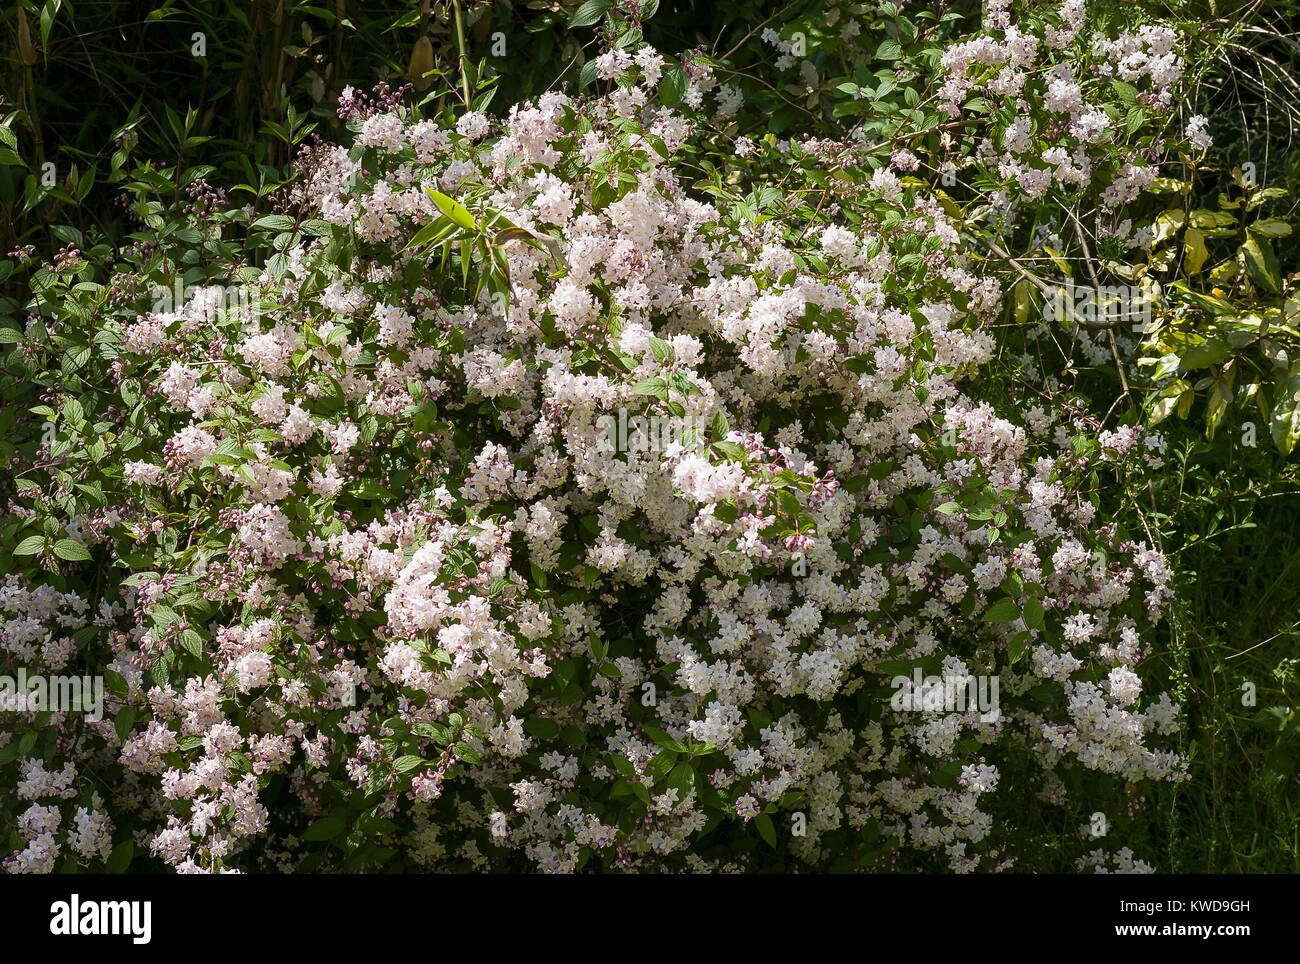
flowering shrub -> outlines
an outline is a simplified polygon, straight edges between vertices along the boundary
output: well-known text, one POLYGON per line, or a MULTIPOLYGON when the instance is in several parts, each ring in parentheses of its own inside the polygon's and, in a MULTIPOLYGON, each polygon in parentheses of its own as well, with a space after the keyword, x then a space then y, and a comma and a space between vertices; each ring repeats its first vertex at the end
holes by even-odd
MULTIPOLYGON (((1136 671, 1171 589, 1164 557, 1107 517, 1105 494, 1125 472, 1158 463, 1159 440, 1134 427, 1103 434, 1076 404, 1003 411, 976 391, 1002 295, 945 206, 912 176, 916 156, 900 148, 885 163, 860 139, 809 139, 764 152, 736 180, 692 181, 712 69, 699 61, 680 69, 647 48, 606 52, 595 68, 609 93, 582 98, 552 91, 495 121, 475 112, 433 121, 394 103, 347 99, 355 146, 313 146, 275 214, 257 217, 217 197, 176 224, 141 185, 135 208, 152 231, 97 281, 101 250, 30 268, 34 298, 8 358, 42 394, 11 420, 17 445, 5 536, 20 569, 0 590, 4 666, 103 673, 110 693, 104 720, 37 710, 0 750, 13 872, 125 866, 148 855, 180 871, 420 869, 687 870, 759 868, 769 851, 812 867, 990 870, 1017 866, 1016 816, 1031 795, 1069 815, 1125 785, 1184 778, 1176 705, 1136 671), (996 706, 914 704, 917 675, 998 680, 996 706), (609 418, 683 420, 663 445, 609 445, 609 418)), ((974 63, 997 66, 1025 40, 952 47, 944 98, 957 111, 974 63)), ((1082 145, 1096 137, 1081 103, 1063 87, 1047 98, 1082 145)), ((1078 866, 1150 869, 1080 840, 1078 866)), ((1116 205, 1143 182, 1129 163, 1107 174, 1116 205)), ((1084 168, 1082 155, 1052 161, 1047 181, 1084 168)), ((1006 174, 1032 196, 1040 183, 1024 170, 1006 174)))

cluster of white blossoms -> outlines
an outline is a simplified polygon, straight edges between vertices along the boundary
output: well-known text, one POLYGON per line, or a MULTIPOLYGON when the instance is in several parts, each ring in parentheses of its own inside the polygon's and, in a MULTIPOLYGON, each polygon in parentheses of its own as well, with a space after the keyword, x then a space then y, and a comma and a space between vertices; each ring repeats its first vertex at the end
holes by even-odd
MULTIPOLYGON (((897 859, 965 871, 1005 865, 1006 767, 1033 767, 1045 783, 1092 773, 1133 781, 1182 778, 1184 759, 1155 741, 1177 734, 1177 705, 1144 687, 1135 663, 1168 595, 1171 573, 1159 553, 1107 523, 1086 482, 1095 467, 1123 462, 1129 449, 1090 441, 1079 421, 1038 412, 1024 425, 969 394, 969 377, 991 358, 999 285, 981 276, 938 200, 917 191, 910 153, 842 178, 828 145, 789 145, 779 188, 747 214, 696 191, 677 162, 697 115, 660 106, 663 58, 648 49, 602 56, 603 97, 552 92, 512 109, 497 134, 480 114, 439 125, 397 107, 358 120, 355 147, 317 147, 301 177, 306 233, 292 233, 256 275, 258 312, 144 314, 102 323, 119 350, 112 377, 154 400, 153 420, 116 463, 120 521, 104 550, 151 590, 103 618, 127 714, 97 731, 155 857, 183 871, 292 867, 345 828, 365 840, 349 859, 382 863, 395 847, 429 869, 529 865, 548 871, 734 868, 749 858, 710 856, 705 841, 720 823, 769 835, 811 864, 853 847, 855 867, 897 859), (1001 676, 1001 708, 892 710, 887 684, 903 664, 960 679, 1001 676), (603 420, 622 411, 709 427, 678 444, 610 452, 603 420), (407 243, 436 217, 462 226, 446 249, 407 243)), ((979 40, 948 53, 950 103, 973 88, 969 71, 1014 91, 1035 68, 1035 41, 1006 28, 1003 41, 979 40)), ((63 600, 8 584, 0 592, 6 651, 38 650, 63 600)), ((1055 72, 1050 106, 1085 144, 1096 137, 1069 71, 1055 72)), ((1152 77, 1170 70, 1165 36, 1145 35, 1121 62, 1152 77)), ((51 816, 31 815, 32 851, 17 869, 50 869, 51 816)), ((77 818, 74 851, 101 850, 104 824, 93 808, 77 818)), ((1011 163, 1031 152, 1018 132, 1005 145, 1011 163)), ((700 67, 685 101, 716 86, 700 67)))
MULTIPOLYGON (((104 750, 102 737, 112 732, 112 717, 92 722, 79 712, 42 712, 31 707, 0 704, 0 714, 7 724, 0 728, 0 759, 17 771, 2 795, 5 805, 13 803, 19 847, 0 865, 9 873, 52 873, 106 859, 112 845, 113 822, 98 789, 82 777, 85 770, 102 764, 112 756, 104 750), (20 731, 44 718, 49 739, 67 747, 80 729, 93 735, 75 762, 57 757, 43 759, 38 747, 26 748, 20 731)), ((79 647, 74 638, 109 627, 124 609, 103 601, 95 607, 79 593, 58 591, 51 585, 34 585, 21 576, 9 575, 0 580, 0 671, 4 697, 22 694, 20 681, 51 673, 84 673, 88 669, 77 659, 79 647)))
MULTIPOLYGON (((1135 136, 1171 110, 1173 89, 1184 73, 1177 32, 1164 25, 1145 25, 1112 38, 1098 28, 1083 29, 1083 0, 1065 0, 1055 15, 1035 27, 1009 23, 1006 0, 987 4, 984 33, 946 48, 941 59, 944 77, 940 100, 951 117, 961 117, 968 100, 1000 105, 1011 117, 997 139, 985 139, 975 160, 1001 184, 989 197, 995 208, 1008 209, 1010 204, 1041 199, 1053 186, 1072 196, 1099 190, 1104 210, 1111 213, 1151 188, 1158 171, 1152 147, 1140 144, 1135 136)), ((1209 144, 1201 127, 1192 123, 1185 134, 1197 150, 1209 144)))

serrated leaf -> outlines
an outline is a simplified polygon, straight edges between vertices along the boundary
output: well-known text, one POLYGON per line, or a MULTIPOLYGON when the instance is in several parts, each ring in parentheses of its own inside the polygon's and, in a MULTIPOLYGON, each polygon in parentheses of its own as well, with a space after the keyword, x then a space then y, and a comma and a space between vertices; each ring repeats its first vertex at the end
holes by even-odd
POLYGON ((598 23, 612 6, 612 0, 586 0, 574 13, 567 24, 571 28, 586 27, 598 23))
POLYGON ((13 555, 17 556, 30 555, 34 555, 43 551, 46 543, 45 536, 35 535, 37 536, 30 536, 20 541, 13 551, 13 555))
POLYGON ((295 223, 294 219, 286 215, 267 215, 255 220, 250 227, 260 227, 278 231, 284 231, 293 228, 295 223))
POLYGON ((667 384, 664 378, 657 376, 652 376, 637 383, 631 390, 634 394, 655 396, 667 400, 667 384))
POLYGON ((674 361, 675 357, 675 353, 671 345, 667 342, 653 336, 649 338, 649 344, 656 360, 661 363, 674 361))
POLYGON ((988 609, 983 616, 983 621, 1004 623, 1013 621, 1020 617, 1020 610, 1015 601, 1008 597, 1000 600, 988 609))
POLYGON ((418 755, 404 755, 394 760, 394 769, 399 773, 406 772, 428 762, 418 755))
POLYGON ((1026 631, 1017 634, 1013 637, 1008 645, 1008 658, 1011 663, 1018 661, 1025 651, 1031 635, 1026 631))
POLYGON ((670 108, 675 108, 681 103, 688 86, 688 79, 681 67, 674 66, 666 69, 663 73, 659 87, 659 95, 663 104, 670 108))
POLYGON ((89 561, 92 557, 88 550, 81 544, 71 539, 61 539, 56 542, 52 549, 57 557, 70 561, 89 561))
POLYGON ((451 732, 447 727, 440 724, 428 722, 415 723, 411 728, 412 734, 432 740, 440 745, 447 745, 451 739, 451 732))

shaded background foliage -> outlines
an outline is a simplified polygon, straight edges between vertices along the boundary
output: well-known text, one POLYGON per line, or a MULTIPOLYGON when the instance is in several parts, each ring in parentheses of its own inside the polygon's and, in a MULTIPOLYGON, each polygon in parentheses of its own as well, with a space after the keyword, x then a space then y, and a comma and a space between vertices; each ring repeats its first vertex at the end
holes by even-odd
MULTIPOLYGON (((891 112, 906 108, 906 84, 888 91, 867 68, 909 67, 909 44, 973 26, 982 6, 972 0, 859 5, 875 58, 865 65, 847 58, 836 20, 844 6, 819 0, 655 3, 564 0, 409 2, 197 0, 161 3, 14 0, 0 7, 0 328, 20 328, 26 271, 10 251, 29 244, 39 262, 67 245, 106 252, 149 236, 122 199, 124 182, 147 185, 162 206, 179 209, 206 183, 264 212, 274 209, 296 153, 315 136, 335 141, 346 135, 334 108, 343 89, 413 85, 407 95, 453 106, 469 99, 498 113, 557 84, 582 84, 600 33, 622 42, 639 35, 668 54, 697 50, 720 62, 719 76, 743 89, 747 102, 727 128, 732 135, 836 134, 859 126, 871 137, 888 138, 891 112), (775 52, 759 40, 765 26, 805 33, 816 82, 774 67, 775 52)), ((1300 872, 1300 712, 1300 546, 1300 505, 1292 445, 1270 440, 1269 417, 1300 385, 1300 255, 1291 235, 1300 188, 1300 80, 1300 8, 1291 0, 1148 1, 1142 5, 1182 23, 1186 35, 1207 51, 1184 98, 1183 114, 1206 114, 1215 143, 1204 158, 1190 159, 1144 213, 1170 220, 1169 237, 1149 255, 1135 249, 1117 277, 1148 273, 1189 292, 1166 327, 1228 350, 1187 355, 1186 343, 1148 339, 1166 373, 1175 371, 1187 385, 1171 395, 1163 378, 1123 379, 1116 365, 1093 365, 1068 351, 1042 365, 1114 422, 1162 418, 1169 448, 1165 470, 1130 486, 1129 525, 1150 530, 1179 570, 1179 600, 1153 656, 1188 711, 1194 780, 1158 790, 1125 833, 1155 846, 1169 871, 1300 872), (1247 340, 1223 334, 1243 319, 1255 319, 1247 340), (1259 427, 1259 445, 1246 444, 1245 424, 1259 427), (1255 705, 1243 705, 1243 684, 1255 687, 1255 705), (1243 183, 1243 163, 1252 165, 1253 186, 1243 183)), ((1041 303, 1008 299, 999 390, 1017 398, 1024 325, 1041 303)), ((1018 254, 1033 252, 1033 225, 1011 225, 1004 236, 1018 254)), ((955 185, 948 192, 964 213, 979 202, 979 185, 955 185)), ((22 399, 5 398, 0 433, 6 435, 22 399)), ((1026 854, 1021 867, 1052 866, 1053 854, 1026 854)), ((1089 17, 1107 17, 1118 4, 1089 3, 1089 17)), ((1026 825, 1046 823, 1032 810, 1021 816, 1026 825)))

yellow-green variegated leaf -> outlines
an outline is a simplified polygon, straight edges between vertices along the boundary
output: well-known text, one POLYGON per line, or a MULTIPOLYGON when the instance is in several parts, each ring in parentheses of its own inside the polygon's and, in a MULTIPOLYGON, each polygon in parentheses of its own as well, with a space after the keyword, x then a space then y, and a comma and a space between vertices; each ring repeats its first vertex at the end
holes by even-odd
POLYGON ((1274 294, 1280 293, 1281 287, 1280 266, 1271 244, 1267 239, 1248 232, 1248 238, 1241 248, 1247 269, 1252 279, 1261 287, 1274 294))
POLYGON ((1158 244, 1172 237, 1186 223, 1187 215, 1180 207, 1160 212, 1155 219, 1153 243, 1158 244))
POLYGON ((1234 228, 1237 223, 1233 216, 1224 212, 1205 209, 1197 209, 1192 212, 1190 218, 1190 225, 1199 229, 1234 228))
POLYGON ((1279 187, 1264 188, 1251 195, 1247 203, 1247 210, 1252 210, 1264 203, 1266 201, 1287 196, 1288 192, 1287 189, 1279 187))
POLYGON ((1274 405, 1269 417, 1270 433, 1279 452, 1284 456, 1288 456, 1300 439, 1300 360, 1291 366, 1285 378, 1278 383, 1274 405))
POLYGON ((1240 266, 1235 258, 1230 258, 1217 264, 1209 273, 1209 278, 1216 283, 1224 284, 1233 282, 1236 278, 1240 271, 1240 266))
POLYGON ((1217 379, 1208 396, 1206 415, 1206 434, 1208 439, 1212 440, 1220 424, 1227 409, 1232 393, 1227 389, 1223 379, 1217 379))
POLYGON ((1188 227, 1184 234, 1185 256, 1184 266, 1188 276, 1194 275, 1200 272, 1208 256, 1203 233, 1195 227, 1188 227))
POLYGON ((1014 302, 1014 319, 1017 324, 1023 324, 1028 320, 1032 306, 1032 301, 1028 282, 1022 278, 1013 288, 1014 302))
POLYGON ((1161 390, 1152 404, 1149 424, 1153 426, 1164 420, 1179 406, 1181 398, 1185 395, 1189 398, 1188 404, 1190 408, 1190 400, 1194 395, 1190 382, 1184 379, 1178 379, 1161 390))
POLYGON ((1269 238, 1287 237, 1292 234, 1292 226, 1282 219, 1265 219, 1256 222, 1250 226, 1250 230, 1269 238))
POLYGON ((1045 245, 1043 249, 1059 270, 1068 277, 1072 277, 1072 270, 1069 262, 1065 260, 1063 253, 1045 245))

